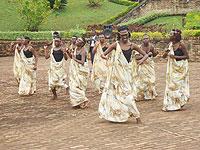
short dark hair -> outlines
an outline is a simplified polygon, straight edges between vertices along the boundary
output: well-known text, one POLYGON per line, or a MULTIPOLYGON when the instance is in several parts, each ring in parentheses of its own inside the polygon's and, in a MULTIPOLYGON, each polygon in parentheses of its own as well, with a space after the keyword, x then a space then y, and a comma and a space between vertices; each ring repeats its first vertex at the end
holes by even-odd
POLYGON ((119 32, 127 30, 129 35, 129 39, 131 36, 131 32, 130 34, 128 26, 124 25, 119 27, 118 27, 117 40, 120 40, 120 36, 119 32))
POLYGON ((177 29, 172 29, 173 34, 175 37, 176 42, 180 42, 182 39, 182 35, 180 34, 182 34, 181 30, 177 29))
POLYGON ((26 36, 24 36, 24 39, 30 41, 32 39, 30 37, 26 36))
POLYGON ((124 25, 123 26, 119 26, 118 28, 118 32, 126 30, 129 31, 129 30, 128 26, 124 25))

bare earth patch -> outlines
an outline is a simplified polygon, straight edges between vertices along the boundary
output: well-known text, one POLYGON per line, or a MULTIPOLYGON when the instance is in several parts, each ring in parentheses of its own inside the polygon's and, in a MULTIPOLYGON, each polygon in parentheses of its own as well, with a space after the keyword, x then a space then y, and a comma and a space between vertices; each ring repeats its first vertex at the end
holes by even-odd
POLYGON ((68 150, 87 150, 116 149, 145 150, 143 149, 154 150, 156 149, 161 150, 185 150, 189 149, 194 150, 198 150, 200 146, 200 91, 200 76, 199 74, 200 70, 199 63, 190 63, 190 81, 191 97, 190 101, 185 107, 185 111, 169 112, 163 112, 161 111, 165 85, 165 81, 166 63, 157 63, 156 67, 157 79, 157 90, 159 95, 155 101, 136 102, 141 113, 143 124, 139 125, 136 124, 135 119, 131 118, 129 122, 120 124, 121 123, 111 123, 107 121, 99 119, 98 114, 98 104, 100 100, 100 95, 94 89, 94 87, 90 81, 88 87, 87 96, 90 101, 90 108, 83 110, 75 110, 71 108, 69 101, 69 95, 66 95, 64 90, 58 93, 58 100, 52 101, 50 100, 51 94, 48 90, 47 77, 48 79, 47 73, 49 61, 47 61, 40 57, 37 78, 37 91, 36 95, 29 97, 21 97, 17 94, 18 88, 13 76, 12 68, 13 62, 13 57, 1 57, 0 60, 0 119, 0 149, 3 150, 48 150, 56 150, 61 149, 68 150))

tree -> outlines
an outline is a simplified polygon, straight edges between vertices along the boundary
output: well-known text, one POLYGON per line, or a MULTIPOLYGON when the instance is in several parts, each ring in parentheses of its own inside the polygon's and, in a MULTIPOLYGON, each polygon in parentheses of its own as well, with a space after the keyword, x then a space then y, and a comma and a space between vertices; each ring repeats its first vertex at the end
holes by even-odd
POLYGON ((18 9, 21 16, 25 21, 26 25, 26 30, 31 31, 38 31, 40 25, 46 20, 50 13, 50 9, 48 0, 17 0, 18 4, 19 4, 19 8, 18 9))

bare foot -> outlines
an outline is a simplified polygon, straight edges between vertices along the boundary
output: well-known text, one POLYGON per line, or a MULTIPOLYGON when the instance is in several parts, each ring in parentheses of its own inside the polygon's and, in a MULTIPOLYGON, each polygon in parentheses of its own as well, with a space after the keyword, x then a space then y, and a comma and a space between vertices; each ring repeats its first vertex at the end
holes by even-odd
POLYGON ((138 124, 142 124, 142 122, 140 118, 136 118, 137 125, 138 124))
POLYGON ((83 102, 81 105, 80 103, 80 108, 82 108, 83 109, 88 107, 89 101, 87 101, 83 102))
POLYGON ((57 99, 57 95, 52 95, 54 96, 50 99, 52 100, 56 100, 57 99))
POLYGON ((67 87, 66 89, 66 93, 68 96, 69 92, 69 87, 67 87))

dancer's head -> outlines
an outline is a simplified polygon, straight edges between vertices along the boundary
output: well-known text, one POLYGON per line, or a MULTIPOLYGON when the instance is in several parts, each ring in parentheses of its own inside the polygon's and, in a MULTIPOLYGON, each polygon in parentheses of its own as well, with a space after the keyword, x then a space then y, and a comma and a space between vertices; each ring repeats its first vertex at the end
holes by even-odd
POLYGON ((61 38, 59 37, 55 37, 54 40, 55 47, 60 47, 61 45, 61 38))
POLYGON ((76 44, 77 36, 73 36, 71 39, 71 43, 74 44, 76 44))
POLYGON ((27 36, 24 36, 23 39, 23 43, 24 45, 28 45, 29 44, 31 39, 27 36))
POLYGON ((16 43, 19 45, 23 44, 22 43, 22 39, 23 38, 20 37, 16 38, 16 43))
POLYGON ((105 35, 102 33, 100 33, 98 37, 99 37, 99 39, 100 43, 104 43, 106 39, 105 40, 105 35))
POLYGON ((128 42, 129 38, 130 40, 131 35, 127 26, 120 26, 118 29, 118 40, 119 40, 125 43, 128 42))
POLYGON ((56 37, 60 37, 60 33, 57 31, 53 32, 52 35, 53 39, 58 38, 56 37))
POLYGON ((144 45, 148 45, 149 43, 149 35, 145 34, 144 33, 143 40, 144 45))
POLYGON ((79 37, 78 39, 77 37, 76 43, 77 47, 81 47, 85 46, 86 42, 85 38, 81 37, 79 37))
POLYGON ((177 29, 173 29, 170 33, 170 41, 172 42, 176 42, 174 43, 180 42, 182 38, 181 33, 182 33, 181 30, 177 29))

